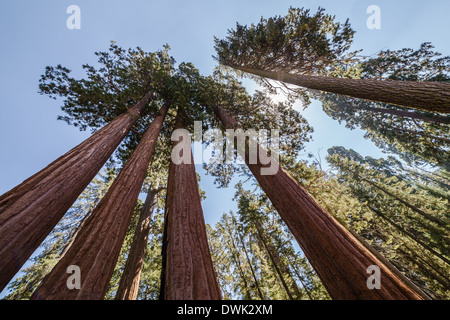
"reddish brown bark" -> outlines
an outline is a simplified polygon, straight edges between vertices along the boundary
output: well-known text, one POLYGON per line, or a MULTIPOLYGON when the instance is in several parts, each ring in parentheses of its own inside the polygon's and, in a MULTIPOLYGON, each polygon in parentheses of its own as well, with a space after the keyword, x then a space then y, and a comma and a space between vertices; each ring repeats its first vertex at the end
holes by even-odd
POLYGON ((168 103, 161 110, 145 133, 135 150, 105 195, 88 218, 70 247, 54 268, 45 278, 33 294, 31 299, 55 299, 62 300, 85 299, 103 299, 109 284, 135 206, 144 180, 150 160, 155 148, 158 136, 162 126, 164 118, 168 108, 168 103), (66 282, 69 276, 66 272, 69 265, 75 265, 79 267, 81 272, 81 289, 68 289, 66 282))
POLYGON ((123 139, 136 121, 154 94, 148 92, 139 103, 130 108, 128 112, 119 116, 89 138, 43 169, 0 197, 0 291, 4 288, 59 221, 89 183, 95 176, 123 139))
MULTIPOLYGON (((259 163, 251 164, 246 163, 249 168, 272 203, 296 239, 330 295, 334 299, 422 299, 422 297, 405 283, 362 244, 332 216, 321 207, 289 174, 280 167, 275 175, 260 175, 260 169, 266 166, 259 163), (381 289, 369 289, 367 283, 368 275, 366 269, 373 264, 379 267, 381 272, 381 289)), ((223 109, 217 106, 214 111, 226 128, 236 128, 239 124, 223 109)))
MULTIPOLYGON (((161 289, 160 298, 167 300, 221 300, 221 292, 218 285, 214 270, 207 240, 206 230, 193 158, 189 142, 181 140, 174 143, 174 147, 181 143, 185 144, 184 150, 189 150, 191 162, 190 164, 184 163, 178 164, 170 163, 167 190, 165 221, 165 228, 163 242, 163 265, 161 279, 161 289)), ((183 127, 181 114, 179 109, 175 130, 183 127)))
POLYGON ((339 78, 298 74, 293 74, 255 69, 254 68, 232 65, 233 68, 259 76, 287 83, 296 85, 310 89, 323 91, 374 101, 381 102, 433 112, 450 113, 450 84, 441 82, 409 81, 358 79, 339 78))
POLYGON ((115 300, 136 300, 139 292, 139 284, 144 261, 145 255, 151 224, 150 224, 152 215, 155 205, 155 199, 159 189, 150 189, 147 194, 147 196, 140 215, 135 231, 132 244, 128 255, 124 270, 122 274, 117 292, 115 296, 115 300))

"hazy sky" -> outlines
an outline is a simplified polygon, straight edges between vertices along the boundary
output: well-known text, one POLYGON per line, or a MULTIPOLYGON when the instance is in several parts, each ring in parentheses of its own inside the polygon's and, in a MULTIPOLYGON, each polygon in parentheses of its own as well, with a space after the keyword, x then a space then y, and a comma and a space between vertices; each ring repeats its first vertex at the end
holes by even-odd
MULTIPOLYGON (((263 16, 284 15, 290 6, 310 8, 314 13, 320 5, 342 22, 348 18, 356 32, 353 49, 364 49, 363 54, 370 55, 384 49, 418 48, 421 43, 427 41, 432 42, 437 50, 446 55, 450 54, 449 20, 450 0, 415 1, 409 0, 382 1, 378 0, 303 1, 243 0, 214 1, 210 0, 168 1, 108 0, 82 1, 42 0, 38 1, 2 0, 0 4, 0 104, 1 108, 0 125, 0 195, 9 190, 87 138, 89 134, 55 119, 61 114, 59 102, 38 94, 38 81, 46 66, 60 64, 69 68, 77 75, 81 75, 81 65, 85 63, 96 64, 96 58, 93 52, 107 50, 111 39, 124 48, 140 46, 147 51, 159 50, 166 42, 172 47, 171 54, 178 62, 192 62, 204 76, 210 74, 216 64, 214 60, 213 37, 223 38, 238 20, 241 25, 256 22, 263 16), (81 10, 81 30, 69 30, 66 26, 68 5, 78 5, 81 10), (366 12, 368 5, 378 5, 381 10, 381 30, 369 30, 365 24, 369 16, 366 12)), ((381 156, 380 151, 369 141, 363 139, 363 132, 358 130, 350 131, 325 115, 318 103, 313 103, 303 114, 314 128, 313 142, 307 144, 307 151, 325 156, 327 148, 337 145, 353 148, 363 155, 381 156)), ((202 175, 201 187, 206 193, 207 199, 202 203, 207 223, 214 224, 222 213, 236 207, 230 200, 235 190, 218 190, 213 186, 211 177, 202 175)))

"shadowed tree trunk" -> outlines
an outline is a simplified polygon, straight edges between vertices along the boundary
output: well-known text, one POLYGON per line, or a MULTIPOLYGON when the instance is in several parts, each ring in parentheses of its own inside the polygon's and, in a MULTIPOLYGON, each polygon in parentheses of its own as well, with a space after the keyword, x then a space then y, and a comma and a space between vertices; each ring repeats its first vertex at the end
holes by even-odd
POLYGON ((66 253, 42 282, 33 294, 31 299, 42 299, 71 300, 78 299, 97 300, 104 299, 124 239, 152 156, 169 104, 165 104, 144 135, 132 155, 107 192, 79 231, 76 238, 66 253), (66 283, 68 277, 67 268, 72 265, 79 266, 81 274, 81 289, 69 289, 66 283))
POLYGON ((322 76, 316 76, 261 70, 249 67, 230 65, 230 67, 259 76, 303 87, 310 89, 324 91, 342 95, 401 106, 433 112, 450 113, 450 84, 441 82, 411 81, 384 80, 339 78, 322 76))
MULTIPOLYGON (((188 152, 187 156, 190 160, 175 165, 173 156, 169 168, 167 190, 162 254, 163 258, 160 299, 169 300, 221 300, 221 294, 215 274, 207 240, 206 230, 197 180, 190 144, 187 135, 183 135, 172 147, 183 146, 181 153, 188 152)), ((182 109, 179 108, 174 129, 183 129, 182 109)))
POLYGON ((156 196, 162 189, 157 186, 148 191, 145 202, 140 215, 135 231, 132 244, 128 255, 124 270, 122 274, 117 292, 115 296, 115 300, 136 300, 139 292, 139 284, 144 261, 151 223, 151 219, 155 204, 156 196))
MULTIPOLYGON (((332 216, 321 207, 288 173, 278 166, 278 171, 272 175, 264 175, 260 174, 261 168, 271 165, 253 164, 248 164, 248 157, 244 157, 249 168, 283 220, 289 228, 329 293, 333 299, 422 299, 421 295, 414 290, 385 265, 332 216), (373 265, 379 266, 381 275, 381 289, 369 289, 367 285, 368 276, 367 268, 373 265)), ((215 107, 214 111, 225 127, 229 129, 237 128, 240 124, 221 107, 215 107)))
POLYGON ((152 98, 153 93, 149 92, 126 113, 119 116, 89 138, 46 167, 0 197, 0 291, 4 288, 51 231, 102 167, 132 127, 152 98))

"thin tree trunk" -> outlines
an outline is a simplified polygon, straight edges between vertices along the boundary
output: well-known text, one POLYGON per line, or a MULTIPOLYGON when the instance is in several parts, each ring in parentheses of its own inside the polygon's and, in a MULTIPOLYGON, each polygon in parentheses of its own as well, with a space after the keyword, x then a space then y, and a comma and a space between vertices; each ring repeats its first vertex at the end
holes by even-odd
POLYGON ((139 292, 139 286, 149 235, 151 224, 150 224, 155 205, 155 200, 157 195, 160 190, 158 184, 153 188, 149 189, 146 199, 141 211, 138 223, 135 229, 135 233, 133 239, 122 275, 120 279, 119 286, 115 296, 115 300, 136 300, 139 292))
POLYGON ((272 251, 269 247, 267 243, 267 239, 263 233, 262 229, 258 222, 255 222, 255 225, 259 238, 263 245, 265 250, 266 251, 273 266, 281 282, 284 289, 290 300, 294 300, 294 298, 291 293, 286 282, 282 273, 279 267, 279 261, 275 261, 274 255, 272 251))
POLYGON ((260 232, 262 235, 266 240, 267 247, 269 250, 275 262, 279 267, 281 272, 285 274, 291 279, 292 283, 292 290, 297 298, 298 299, 300 299, 302 295, 298 286, 294 278, 288 265, 287 265, 283 262, 279 252, 276 248, 272 241, 265 236, 262 226, 259 221, 258 223, 257 221, 258 226, 259 224, 260 232))
POLYGON ((78 234, 76 238, 66 253, 43 281, 33 294, 31 299, 46 299, 69 300, 80 299, 99 300, 104 298, 120 252, 142 185, 146 175, 150 160, 155 149, 156 144, 169 104, 165 104, 146 132, 130 158, 113 183, 106 194, 99 203, 78 234), (69 265, 79 266, 81 273, 81 289, 68 289, 66 282, 69 276, 66 272, 69 265))
POLYGON ((376 214, 380 217, 382 218, 390 224, 395 228, 404 234, 408 236, 413 240, 417 242, 421 246, 429 251, 446 263, 450 265, 450 260, 448 259, 443 255, 435 250, 427 244, 422 241, 415 236, 414 234, 402 227, 390 219, 385 215, 378 210, 369 205, 367 205, 369 209, 370 209, 376 214))
MULTIPOLYGON (((190 163, 175 164, 172 160, 169 167, 166 202, 165 225, 163 240, 163 264, 161 278, 161 286, 160 299, 171 300, 221 300, 221 294, 215 274, 207 240, 206 230, 197 180, 191 149, 189 142, 181 140, 174 143, 174 147, 181 143, 184 144, 183 152, 188 151, 190 155, 190 163)), ((182 110, 179 107, 175 129, 183 129, 182 110)))
MULTIPOLYGON (((374 107, 369 107, 357 106, 347 103, 346 103, 344 107, 349 108, 355 110, 364 110, 370 112, 387 114, 394 115, 405 118, 417 119, 426 122, 437 123, 450 124, 450 117, 446 116, 436 115, 437 114, 432 115, 422 114, 415 112, 406 111, 390 109, 386 108, 374 107)), ((341 108, 343 104, 338 103, 339 108, 341 108)))
POLYGON ((450 143, 450 139, 442 137, 431 135, 426 133, 422 131, 417 131, 400 128, 395 128, 395 130, 397 130, 408 133, 413 135, 417 135, 428 138, 434 140, 438 140, 443 142, 450 143))
POLYGON ((293 267, 294 271, 294 272, 299 280, 303 288, 308 296, 310 300, 314 300, 314 299, 311 294, 311 293, 303 281, 301 276, 296 266, 293 267))
POLYGON ((244 243, 243 238, 241 234, 238 234, 244 252, 247 260, 253 277, 261 300, 265 300, 265 299, 260 287, 259 281, 258 281, 249 256, 244 243))
POLYGON ((358 175, 359 178, 363 181, 367 182, 367 183, 383 192, 389 196, 393 198, 422 216, 427 219, 445 228, 447 224, 438 218, 435 217, 427 213, 406 201, 392 193, 386 189, 371 181, 358 175))
MULTIPOLYGON (((272 175, 262 175, 260 170, 269 165, 255 164, 249 164, 246 156, 247 165, 274 206, 298 242, 303 251, 333 299, 423 299, 420 295, 407 285, 375 256, 332 216, 321 207, 288 173, 278 166, 278 171, 272 175), (368 276, 367 267, 375 265, 380 268, 382 283, 380 289, 369 289, 367 285, 368 276)), ((223 109, 215 106, 214 111, 226 128, 232 129, 238 127, 238 123, 223 109)))
POLYGON ((51 231, 102 167, 138 119, 152 97, 154 93, 148 93, 126 113, 119 116, 89 138, 43 169, 0 197, 0 291, 4 288, 51 231))
POLYGON ((232 246, 236 254, 236 256, 233 255, 233 258, 239 269, 239 272, 243 282, 244 282, 245 289, 247 297, 245 297, 246 300, 250 300, 251 299, 251 295, 247 281, 241 263, 239 256, 239 252, 237 249, 233 239, 231 239, 232 246))
POLYGON ((230 67, 259 76, 311 89, 329 92, 357 98, 386 103, 433 112, 450 113, 450 84, 440 82, 410 81, 361 79, 336 78, 332 77, 304 75, 261 70, 249 67, 230 65, 230 67))
MULTIPOLYGON (((443 286, 446 290, 450 290, 450 284, 448 280, 446 280, 445 275, 443 278, 436 274, 436 270, 426 261, 418 255, 413 254, 412 252, 412 258, 410 252, 409 254, 400 248, 398 248, 399 252, 406 256, 411 263, 417 265, 421 271, 425 273, 426 275, 432 279, 433 279, 443 286), (428 265, 428 267, 426 266, 422 263, 419 261, 421 261, 428 265)), ((408 247, 409 251, 412 251, 409 249, 408 247)))

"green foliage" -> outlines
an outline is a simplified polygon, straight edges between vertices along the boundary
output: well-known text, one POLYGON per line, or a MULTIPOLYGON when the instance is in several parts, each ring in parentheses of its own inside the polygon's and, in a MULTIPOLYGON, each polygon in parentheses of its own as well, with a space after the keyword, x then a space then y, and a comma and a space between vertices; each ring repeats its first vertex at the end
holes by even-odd
POLYGON ((220 40, 215 37, 215 47, 217 54, 217 60, 222 64, 230 66, 247 66, 264 70, 292 72, 305 74, 323 74, 335 63, 347 60, 350 56, 347 52, 351 45, 354 32, 347 21, 343 23, 336 22, 335 17, 325 13, 324 8, 319 8, 316 13, 311 13, 309 9, 291 7, 286 16, 277 16, 266 19, 262 17, 259 23, 248 26, 237 24, 235 30, 229 30, 226 39, 220 40))
POLYGON ((405 169, 394 159, 375 159, 368 157, 364 158, 356 152, 342 147, 330 148, 327 160, 339 171, 337 176, 341 190, 357 199, 361 205, 358 213, 353 211, 347 218, 348 223, 365 238, 380 252, 415 283, 431 296, 435 298, 448 298, 449 283, 444 275, 450 271, 450 239, 449 235, 450 221, 448 198, 441 196, 449 190, 449 186, 440 193, 432 192, 426 189, 427 184, 433 190, 438 189, 443 182, 432 175, 419 174, 420 180, 415 172, 405 169), (427 175, 427 179, 422 178, 427 175))
MULTIPOLYGON (((57 118, 84 130, 88 127, 95 129, 103 126, 119 115, 127 111, 129 107, 140 100, 146 93, 151 91, 158 92, 159 88, 163 88, 168 75, 172 73, 174 61, 168 54, 169 47, 165 46, 164 50, 153 53, 147 53, 140 48, 124 50, 112 42, 107 52, 95 52, 98 59, 98 68, 87 64, 82 65, 87 77, 78 80, 72 77, 69 69, 60 65, 54 67, 48 66, 41 77, 39 86, 41 94, 45 94, 54 99, 61 97, 65 99, 61 108, 67 115, 57 118)), ((158 111, 157 105, 151 103, 145 113, 152 114, 158 111)))
MULTIPOLYGON (((278 141, 279 155, 294 156, 304 149, 304 143, 310 141, 313 129, 299 112, 293 108, 293 101, 288 100, 284 102, 274 102, 272 98, 261 91, 256 91, 253 95, 249 94, 240 81, 234 76, 216 69, 213 75, 204 79, 202 103, 210 108, 206 110, 211 113, 208 123, 208 127, 218 128, 222 129, 223 140, 219 147, 223 148, 226 141, 226 128, 213 116, 212 111, 214 107, 219 107, 225 110, 239 122, 243 130, 266 130, 269 135, 272 129, 278 130, 279 137, 278 141)), ((208 173, 216 177, 216 183, 221 187, 227 187, 235 172, 242 172, 247 178, 251 176, 246 166, 232 163, 227 163, 225 149, 221 149, 223 153, 222 164, 212 163, 203 165, 208 173)), ((270 144, 270 136, 261 144, 270 144)))
POLYGON ((280 300, 289 299, 329 299, 328 295, 309 264, 300 252, 296 252, 293 246, 293 238, 264 195, 260 194, 256 195, 238 185, 236 196, 239 209, 237 213, 224 214, 214 228, 208 227, 208 236, 212 255, 221 288, 226 299, 243 299, 247 300, 262 299, 280 300))

